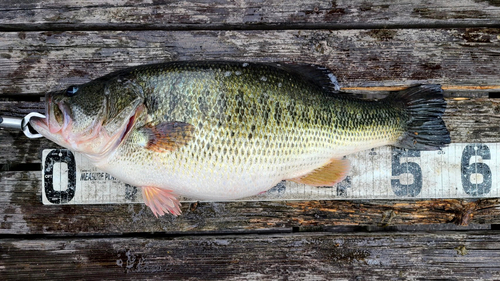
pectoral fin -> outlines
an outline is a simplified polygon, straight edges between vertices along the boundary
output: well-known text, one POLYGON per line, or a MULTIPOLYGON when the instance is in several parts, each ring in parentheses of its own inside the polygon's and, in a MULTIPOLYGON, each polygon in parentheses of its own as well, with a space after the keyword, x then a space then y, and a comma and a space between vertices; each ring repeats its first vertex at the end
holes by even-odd
POLYGON ((146 205, 151 209, 153 213, 156 217, 161 216, 167 213, 170 213, 176 216, 181 214, 180 203, 175 194, 173 194, 171 190, 168 190, 156 187, 147 186, 142 188, 142 193, 143 199, 146 205))
POLYGON ((157 125, 152 125, 148 124, 141 128, 141 131, 146 134, 147 140, 145 147, 148 149, 153 150, 158 152, 173 151, 185 145, 191 141, 193 137, 194 133, 194 126, 188 123, 180 122, 167 122, 165 123, 161 123, 157 125))
POLYGON ((332 186, 341 181, 345 178, 350 170, 350 164, 349 160, 345 159, 333 159, 328 164, 316 169, 305 175, 295 178, 288 180, 295 182, 315 186, 332 186))

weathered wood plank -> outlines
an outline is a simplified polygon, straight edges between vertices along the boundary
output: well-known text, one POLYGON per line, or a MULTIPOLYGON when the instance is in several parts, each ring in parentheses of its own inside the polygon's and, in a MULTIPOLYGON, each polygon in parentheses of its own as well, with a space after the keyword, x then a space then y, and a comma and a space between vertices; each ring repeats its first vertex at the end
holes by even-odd
MULTIPOLYGON (((451 134, 452 142, 459 143, 488 143, 500 142, 500 99, 477 98, 468 100, 448 100, 448 107, 444 119, 451 134)), ((40 151, 45 148, 55 148, 58 146, 45 139, 28 139, 20 132, 14 131, 0 130, 0 150, 2 153, 0 156, 0 164, 40 163, 40 151)), ((43 112, 42 108, 43 104, 39 102, 20 102, 0 101, 0 113, 9 116, 22 116, 32 111, 36 111, 43 112)))
MULTIPOLYGON (((24 102, 23 98, 34 100, 40 93, 87 81, 123 67, 163 61, 204 59, 266 61, 289 61, 315 63, 332 68, 344 86, 353 87, 407 85, 415 83, 436 83, 479 86, 499 85, 500 5, 495 1, 462 0, 448 3, 440 1, 414 1, 409 3, 389 1, 279 1, 275 0, 225 1, 161 1, 73 0, 21 1, 5 0, 0 3, 0 31, 17 31, 0 33, 0 98, 0 113, 19 116, 40 107, 40 102, 24 102), (444 27, 448 29, 411 29, 417 27, 444 27)), ((500 199, 477 200, 359 201, 220 202, 183 204, 183 215, 176 218, 165 216, 157 220, 144 205, 42 206, 40 196, 40 172, 0 172, 0 236, 0 272, 2 279, 66 280, 70 278, 79 279, 188 279, 192 280, 305 279, 330 280, 450 279, 461 280, 493 279, 500 275, 498 252, 500 234, 495 231, 456 233, 368 233, 340 234, 310 233, 266 235, 155 237, 143 233, 188 234, 290 232, 297 230, 329 230, 340 225, 373 229, 399 229, 420 224, 447 226, 458 224, 481 223, 481 227, 500 222, 500 199), (36 235, 111 235, 144 236, 133 238, 44 238, 36 235)), ((445 117, 455 142, 500 142, 498 121, 500 106, 496 99, 451 100, 445 117)), ((0 164, 5 169, 10 164, 26 164, 32 169, 39 161, 40 148, 55 146, 46 140, 27 140, 21 133, 0 131, 0 164)))
POLYGON ((24 240, 16 239, 0 239, 0 272, 4 279, 57 280, 79 279, 92 280, 112 279, 128 280, 292 280, 494 280, 500 275, 500 234, 495 231, 461 233, 448 232, 428 233, 342 233, 338 234, 324 233, 305 233, 293 234, 194 236, 160 238, 93 238, 24 240))
POLYGON ((292 201, 270 202, 214 202, 184 203, 182 207, 183 214, 179 217, 165 216, 157 219, 144 204, 43 206, 41 202, 40 172, 1 172, 0 177, 0 234, 54 234, 61 235, 94 234, 107 235, 112 234, 160 232, 165 233, 220 232, 275 231, 287 232, 295 228, 304 229, 321 229, 338 225, 365 226, 382 226, 445 223, 467 224, 472 223, 495 224, 500 222, 500 203, 498 199, 487 199, 474 201, 452 200, 421 200, 409 201, 401 200, 339 201, 292 201))
POLYGON ((127 66, 175 60, 233 60, 256 61, 288 61, 313 63, 326 66, 334 71, 343 87, 407 85, 418 83, 436 83, 456 85, 496 85, 500 83, 497 75, 500 71, 500 62, 498 48, 500 44, 500 29, 437 29, 347 30, 332 31, 322 30, 219 31, 140 31, 64 32, 18 32, 0 33, 0 94, 37 93, 59 89, 72 84, 82 83, 127 66))
POLYGON ((315 0, 297 1, 290 0, 212 1, 160 1, 90 0, 78 1, 74 0, 28 1, 4 0, 0 5, 0 30, 38 30, 57 29, 61 30, 138 29, 191 29, 200 28, 204 29, 253 28, 261 29, 270 28, 324 28, 375 27, 426 26, 487 25, 500 24, 500 5, 495 1, 481 1, 465 0, 449 2, 439 1, 412 1, 406 2, 381 0, 368 2, 363 0, 347 1, 319 1, 315 0))

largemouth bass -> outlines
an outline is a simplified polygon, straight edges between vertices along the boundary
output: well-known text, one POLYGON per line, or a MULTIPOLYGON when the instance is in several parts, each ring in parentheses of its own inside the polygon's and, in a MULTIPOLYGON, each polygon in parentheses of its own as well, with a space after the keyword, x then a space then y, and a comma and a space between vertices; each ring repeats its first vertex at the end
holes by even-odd
POLYGON ((226 200, 250 196, 266 191, 281 181, 286 180, 317 186, 331 186, 344 179, 350 168, 349 162, 343 156, 359 151, 385 145, 392 145, 411 149, 428 150, 438 149, 451 142, 449 133, 441 117, 446 105, 439 85, 420 85, 392 94, 379 101, 361 100, 335 90, 331 80, 333 73, 319 66, 228 62, 172 62, 160 64, 140 66, 116 72, 78 86, 71 86, 64 91, 47 94, 46 119, 32 119, 31 124, 38 132, 56 143, 73 151, 83 153, 98 168, 129 184, 141 187, 145 202, 156 216, 168 213, 175 215, 181 214, 178 195, 207 200, 226 200))

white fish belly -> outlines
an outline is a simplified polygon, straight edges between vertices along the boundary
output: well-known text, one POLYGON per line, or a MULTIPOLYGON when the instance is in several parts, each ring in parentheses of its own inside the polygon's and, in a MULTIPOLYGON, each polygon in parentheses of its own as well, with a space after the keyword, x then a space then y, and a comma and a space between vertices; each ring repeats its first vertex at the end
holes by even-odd
POLYGON ((216 160, 216 156, 197 162, 185 158, 170 159, 166 159, 160 154, 153 154, 143 161, 133 158, 119 156, 97 164, 98 167, 125 182, 137 186, 153 186, 171 190, 176 194, 195 199, 208 200, 226 200, 242 198, 255 195, 271 188, 283 180, 294 178, 305 174, 328 163, 334 154, 332 150, 320 151, 306 155, 284 157, 280 156, 266 157, 260 156, 250 157, 245 161, 216 160))
POLYGON ((276 172, 278 169, 264 169, 253 166, 248 166, 236 165, 233 163, 202 163, 187 165, 183 165, 183 163, 177 163, 177 168, 170 165, 164 165, 152 162, 145 165, 135 163, 125 162, 121 163, 113 161, 115 165, 104 165, 99 167, 121 180, 130 184, 138 186, 153 186, 171 190, 176 194, 195 199, 210 200, 225 200, 241 198, 251 196, 267 190, 275 185, 283 179, 283 174, 276 172))

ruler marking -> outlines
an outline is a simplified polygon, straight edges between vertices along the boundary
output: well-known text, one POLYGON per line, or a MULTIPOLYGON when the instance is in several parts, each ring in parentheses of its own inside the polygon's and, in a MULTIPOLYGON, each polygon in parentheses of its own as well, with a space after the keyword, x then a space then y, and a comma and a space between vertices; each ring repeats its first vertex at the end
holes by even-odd
POLYGON ((457 195, 456 190, 453 190, 454 188, 452 181, 450 170, 450 166, 452 167, 456 165, 457 158, 456 155, 456 147, 458 146, 450 146, 443 149, 443 150, 445 154, 441 154, 443 159, 441 165, 444 167, 446 164, 446 158, 448 158, 452 161, 446 166, 447 177, 443 177, 443 184, 439 187, 439 194, 443 193, 444 192, 444 188, 446 185, 449 189, 453 197, 457 197, 457 195))
POLYGON ((440 158, 440 162, 439 164, 442 170, 441 183, 441 185, 435 187, 434 196, 435 198, 439 194, 440 194, 444 191, 443 187, 446 186, 450 186, 450 182, 449 179, 451 175, 450 174, 450 168, 447 164, 446 166, 446 156, 450 157, 448 156, 454 155, 452 151, 454 147, 449 147, 447 148, 442 150, 441 154, 439 154, 440 158))
POLYGON ((498 189, 493 188, 493 184, 497 182, 495 179, 497 178, 496 171, 493 171, 493 169, 499 170, 498 169, 499 165, 498 162, 498 158, 493 156, 496 154, 494 153, 498 151, 498 145, 493 145, 491 146, 492 152, 491 154, 492 156, 490 161, 492 162, 492 184, 491 195, 499 196, 498 195, 498 189))
MULTIPOLYGON (((476 181, 473 181, 473 175, 477 175, 478 171, 477 166, 478 168, 478 165, 474 165, 474 172, 475 174, 470 175, 470 176, 469 180, 474 183, 473 184, 475 190, 478 190, 478 186, 476 181)), ((476 142, 474 145, 474 152, 475 150, 474 158, 474 162, 472 163, 478 163, 479 161, 477 153, 478 151, 478 147, 476 142)), ((469 165, 471 164, 469 160, 469 165)))
MULTIPOLYGON (((288 182, 282 183, 270 193, 241 200, 304 200, 359 199, 404 199, 427 198, 472 198, 500 196, 500 186, 496 181, 496 171, 500 172, 500 153, 497 143, 451 144, 440 151, 423 151, 419 152, 383 147, 347 156, 353 166, 347 179, 332 188, 314 187, 288 182), (421 176, 421 187, 418 181, 421 176)), ((42 197, 44 204, 105 204, 142 202, 141 193, 135 188, 124 184, 91 166, 81 154, 74 154, 73 160, 69 157, 71 153, 64 150, 49 149, 43 151, 42 168, 42 197), (69 161, 74 161, 75 191, 73 197, 69 193, 71 166, 69 161), (45 181, 52 176, 52 183, 45 181)))
MULTIPOLYGON (((392 148, 390 147, 384 147, 380 150, 384 153, 384 157, 381 159, 384 159, 385 165, 385 166, 384 170, 387 171, 387 176, 388 174, 389 178, 392 176, 392 148)), ((389 184, 384 188, 384 192, 383 195, 385 198, 389 198, 394 195, 394 193, 391 186, 390 185, 390 180, 388 180, 389 184)))

